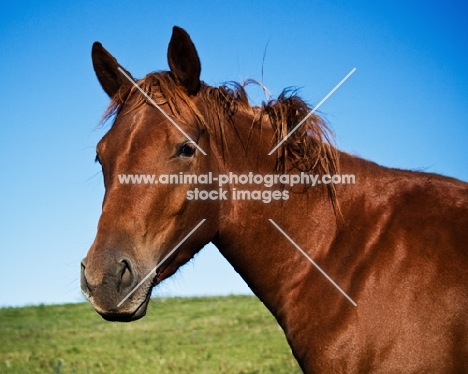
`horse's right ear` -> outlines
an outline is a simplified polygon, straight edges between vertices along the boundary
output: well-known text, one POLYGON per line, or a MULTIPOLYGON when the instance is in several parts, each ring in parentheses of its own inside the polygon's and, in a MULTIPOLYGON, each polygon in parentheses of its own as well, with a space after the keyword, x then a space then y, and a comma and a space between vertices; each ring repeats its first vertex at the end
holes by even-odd
POLYGON ((131 74, 121 67, 116 60, 99 42, 95 42, 92 47, 92 56, 93 66, 98 79, 102 87, 111 99, 115 95, 122 85, 128 85, 132 83, 118 70, 119 66, 131 78, 131 74))

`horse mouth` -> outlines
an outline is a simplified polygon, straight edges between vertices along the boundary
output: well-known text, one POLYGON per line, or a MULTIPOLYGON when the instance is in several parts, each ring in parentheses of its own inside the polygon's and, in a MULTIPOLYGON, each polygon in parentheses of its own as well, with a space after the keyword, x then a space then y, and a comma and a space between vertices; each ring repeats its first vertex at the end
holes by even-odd
POLYGON ((101 315, 101 317, 107 321, 116 322, 131 322, 140 319, 146 315, 147 308, 149 304, 151 293, 151 289, 147 294, 144 300, 135 308, 133 308, 133 311, 125 311, 121 312, 117 311, 106 311, 100 310, 95 307, 96 311, 101 315))

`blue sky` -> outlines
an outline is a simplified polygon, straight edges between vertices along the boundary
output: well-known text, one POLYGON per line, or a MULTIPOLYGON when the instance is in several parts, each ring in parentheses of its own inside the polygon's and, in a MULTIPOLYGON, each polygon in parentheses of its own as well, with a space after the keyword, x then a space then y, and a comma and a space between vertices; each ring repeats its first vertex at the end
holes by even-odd
MULTIPOLYGON (((173 24, 188 30, 196 45, 202 62, 202 80, 213 85, 252 78, 260 81, 264 51, 263 82, 275 97, 287 86, 301 87, 300 95, 312 105, 318 103, 353 67, 358 70, 322 105, 321 110, 335 132, 339 148, 387 166, 431 171, 468 181, 468 56, 467 3, 459 1, 398 1, 368 2, 326 1, 255 2, 239 0, 234 2, 151 1, 128 5, 117 5, 111 1, 53 2, 2 2, 0 9, 0 248, 2 262, 0 276, 0 306, 83 301, 79 287, 79 265, 94 238, 103 192, 99 165, 94 163, 95 145, 106 131, 96 126, 109 100, 100 87, 92 69, 90 53, 92 43, 99 40, 137 78, 150 71, 167 69, 166 52, 173 24)), ((161 295, 206 295, 250 292, 248 288, 214 247, 210 246, 155 293, 161 295)), ((262 97, 257 87, 250 91, 253 100, 258 103, 262 97)))

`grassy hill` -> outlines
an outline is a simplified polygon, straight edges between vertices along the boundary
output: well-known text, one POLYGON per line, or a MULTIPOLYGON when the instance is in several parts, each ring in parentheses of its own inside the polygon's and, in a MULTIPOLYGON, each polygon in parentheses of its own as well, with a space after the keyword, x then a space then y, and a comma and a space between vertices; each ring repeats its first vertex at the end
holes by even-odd
POLYGON ((274 319, 258 299, 252 296, 228 296, 230 297, 174 298, 152 300, 146 318, 130 323, 113 323, 104 321, 92 308, 89 303, 0 309, 0 373, 129 373, 301 373, 282 332, 274 319))

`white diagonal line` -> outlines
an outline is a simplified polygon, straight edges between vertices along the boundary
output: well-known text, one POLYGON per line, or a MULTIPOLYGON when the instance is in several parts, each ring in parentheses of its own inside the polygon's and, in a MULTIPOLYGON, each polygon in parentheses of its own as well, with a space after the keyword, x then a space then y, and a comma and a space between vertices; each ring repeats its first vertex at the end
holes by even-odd
POLYGON ((268 153, 269 157, 276 149, 280 147, 282 143, 286 141, 308 118, 331 96, 354 72, 357 68, 353 68, 331 91, 308 113, 306 117, 304 117, 286 136, 268 153))
POLYGON ((180 132, 195 145, 195 146, 203 155, 207 155, 201 147, 182 129, 165 111, 163 111, 161 107, 155 103, 153 99, 145 92, 143 91, 141 87, 137 85, 135 81, 120 67, 118 67, 118 70, 142 93, 152 105, 158 109, 180 132))
POLYGON ((310 262, 333 284, 356 308, 357 305, 329 276, 312 260, 305 251, 302 250, 285 232, 271 219, 268 220, 288 239, 310 262))
POLYGON ((190 237, 206 220, 207 219, 202 219, 195 228, 194 228, 173 248, 171 252, 164 257, 135 287, 121 300, 117 306, 118 307, 120 307, 125 300, 129 298, 151 275, 156 272, 159 267, 190 237))

